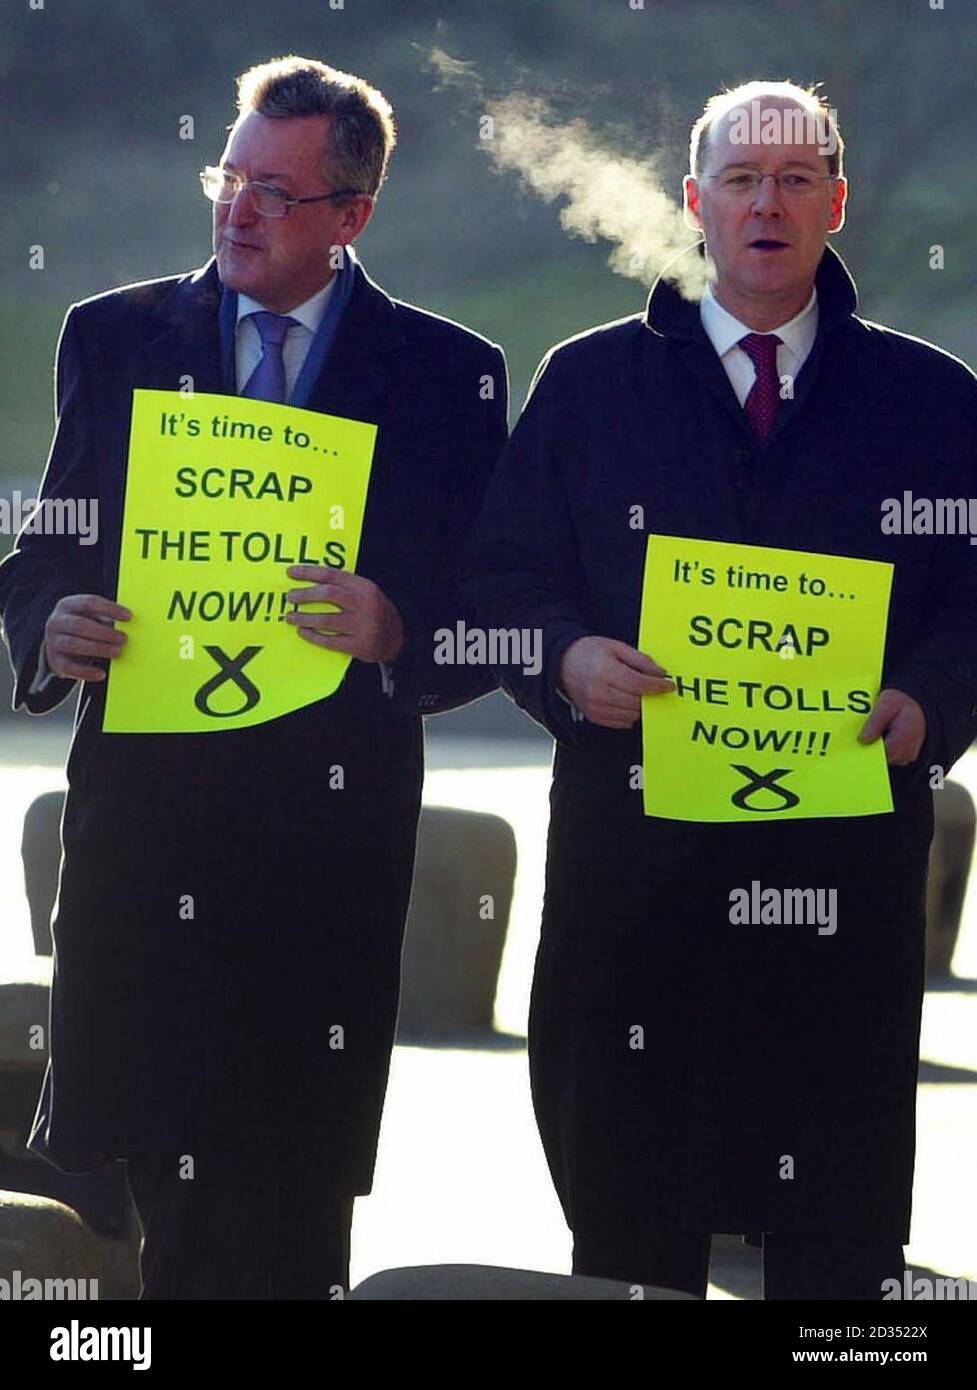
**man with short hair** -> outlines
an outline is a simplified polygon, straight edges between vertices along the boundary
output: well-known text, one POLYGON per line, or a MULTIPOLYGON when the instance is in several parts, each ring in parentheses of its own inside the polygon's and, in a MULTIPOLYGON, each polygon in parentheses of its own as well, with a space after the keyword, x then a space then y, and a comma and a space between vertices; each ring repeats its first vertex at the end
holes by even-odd
POLYGON ((99 544, 25 530, 0 570, 0 610, 16 679, 14 706, 44 714, 81 683, 62 828, 64 853, 56 918, 51 1057, 30 1146, 70 1172, 122 1157, 143 1227, 143 1297, 338 1298, 347 1284, 353 1195, 369 1191, 397 1011, 401 944, 409 895, 423 770, 422 716, 463 703, 491 687, 484 671, 434 662, 434 631, 466 615, 455 586, 458 553, 506 431, 506 370, 501 350, 463 327, 390 298, 367 277, 351 249, 373 212, 395 137, 390 105, 364 80, 293 56, 256 67, 239 79, 239 111, 219 167, 203 171, 203 190, 214 202, 214 259, 198 271, 104 293, 69 309, 58 348, 56 434, 41 497, 99 500, 99 544), (197 392, 238 394, 374 424, 378 429, 356 573, 311 563, 281 569, 296 640, 354 657, 337 693, 267 723, 200 734, 103 733, 107 671, 125 654, 130 610, 117 576, 132 392, 186 386, 197 392))
POLYGON ((474 590, 483 623, 543 630, 543 672, 501 671, 508 693, 557 738, 543 922, 529 1025, 534 1104, 552 1174, 573 1236, 575 1272, 706 1293, 711 1232, 763 1234, 765 1297, 881 1299, 883 1279, 901 1276, 909 1227, 915 1137, 914 1108, 924 970, 924 892, 933 819, 930 770, 946 775, 977 733, 977 565, 966 535, 888 535, 880 523, 886 497, 974 495, 977 390, 970 370, 933 346, 857 318, 855 285, 826 238, 842 226, 847 192, 837 125, 813 92, 783 83, 755 83, 715 98, 694 127, 687 213, 704 238, 687 257, 709 256, 714 271, 701 303, 683 299, 670 281, 689 278, 675 265, 653 287, 646 313, 600 327, 551 350, 497 470, 474 539, 474 590), (889 561, 895 567, 881 688, 859 738, 884 739, 894 813, 802 819, 764 818, 700 824, 642 814, 640 699, 676 700, 678 685, 636 640, 648 533, 889 561), (837 930, 828 936, 803 926, 732 925, 730 892, 749 883, 837 890, 837 930))

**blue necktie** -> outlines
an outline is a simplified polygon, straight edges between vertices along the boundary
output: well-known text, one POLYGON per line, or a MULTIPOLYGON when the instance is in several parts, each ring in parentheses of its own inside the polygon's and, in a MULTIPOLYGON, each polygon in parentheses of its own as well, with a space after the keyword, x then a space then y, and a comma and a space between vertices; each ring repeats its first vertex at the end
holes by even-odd
POLYGON ((250 314, 257 327, 262 341, 262 356, 241 392, 242 396, 280 403, 286 403, 286 378, 283 357, 283 342, 289 328, 297 323, 296 319, 266 311, 261 311, 250 314))

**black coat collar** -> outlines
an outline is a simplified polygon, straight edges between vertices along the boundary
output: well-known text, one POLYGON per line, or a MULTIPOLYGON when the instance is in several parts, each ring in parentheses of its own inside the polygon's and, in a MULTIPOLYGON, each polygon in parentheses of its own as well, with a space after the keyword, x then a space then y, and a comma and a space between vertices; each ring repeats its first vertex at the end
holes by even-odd
MULTIPOLYGON (((391 356, 402 346, 402 332, 396 304, 374 283, 357 261, 353 291, 338 328, 336 340, 325 369, 309 398, 308 409, 372 421, 384 398, 391 356)), ((160 389, 178 389, 183 378, 191 377, 195 392, 223 392, 219 327, 221 288, 214 257, 206 264, 176 284, 156 310, 154 328, 145 344, 146 372, 139 384, 160 389)))
MULTIPOLYGON (((652 331, 663 336, 685 339, 693 339, 705 336, 701 323, 698 301, 684 299, 673 283, 673 269, 683 258, 704 257, 705 242, 699 241, 682 253, 664 268, 651 289, 644 321, 652 331)), ((857 306, 857 291, 853 278, 839 254, 827 243, 814 279, 818 297, 819 319, 826 327, 853 314, 857 306)))
MULTIPOLYGON (((684 299, 668 276, 675 261, 665 267, 652 288, 643 325, 653 336, 645 342, 666 339, 675 347, 687 369, 700 380, 731 419, 742 440, 744 459, 759 448, 764 450, 777 443, 785 430, 791 428, 806 404, 826 351, 826 344, 833 329, 851 318, 857 306, 857 291, 853 280, 841 257, 827 244, 815 276, 819 313, 817 338, 796 382, 793 398, 785 400, 773 428, 763 445, 756 444, 726 372, 702 325, 699 301, 684 299)), ((700 240, 680 255, 703 257, 705 244, 700 240)))

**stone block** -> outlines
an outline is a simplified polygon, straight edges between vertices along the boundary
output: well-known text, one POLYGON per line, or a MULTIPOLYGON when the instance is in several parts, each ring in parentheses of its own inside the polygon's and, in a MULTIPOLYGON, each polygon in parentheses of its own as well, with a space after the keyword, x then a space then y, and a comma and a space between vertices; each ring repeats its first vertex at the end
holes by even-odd
POLYGON ((0 1191, 0 1281, 0 1295, 12 1299, 71 1297, 89 1299, 100 1298, 103 1273, 101 1256, 96 1238, 73 1210, 59 1202, 28 1194, 0 1191))
POLYGON ((513 829, 505 820, 490 814, 426 807, 421 813, 415 874, 404 948, 399 1034, 404 1039, 491 1029, 497 981, 505 942, 516 867, 516 847, 513 829))
MULTIPOLYGON (((352 1290, 349 1297, 357 1300, 392 1301, 633 1301, 639 1286, 621 1282, 580 1276, 568 1276, 522 1269, 474 1265, 436 1265, 400 1268, 380 1272, 363 1281, 352 1290)), ((647 1286, 642 1290, 645 1301, 699 1301, 686 1292, 647 1286)))
POLYGON ((926 965, 929 974, 947 974, 950 970, 960 926, 963 906, 973 853, 976 817, 973 801, 967 789, 957 782, 947 781, 943 788, 933 793, 935 822, 933 841, 930 854, 927 900, 926 965))

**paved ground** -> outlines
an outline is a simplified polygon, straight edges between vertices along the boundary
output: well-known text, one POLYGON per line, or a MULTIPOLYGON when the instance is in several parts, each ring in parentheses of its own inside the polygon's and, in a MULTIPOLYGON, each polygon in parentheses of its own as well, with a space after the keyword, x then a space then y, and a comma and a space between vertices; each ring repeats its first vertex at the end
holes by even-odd
MULTIPOLYGON (((374 1192, 356 1206, 354 1282, 384 1267, 431 1262, 491 1263, 563 1272, 568 1269, 569 1239, 550 1185, 531 1111, 524 1049, 497 1044, 469 1050, 398 1047, 394 1057, 374 1192)), ((971 881, 951 987, 927 993, 924 1018, 911 1262, 939 1273, 977 1279, 977 874, 971 881)), ((524 1035, 541 891, 548 780, 545 745, 524 741, 493 745, 492 754, 506 765, 486 768, 486 744, 443 742, 431 745, 425 795, 427 803, 496 811, 513 822, 519 844, 519 866, 512 920, 497 1002, 497 1027, 511 1034, 524 1035)), ((0 979, 34 967, 19 862, 20 828, 25 807, 38 792, 63 784, 64 732, 49 734, 34 723, 30 738, 0 743, 0 923, 0 979)), ((756 1298, 759 1291, 757 1256, 732 1239, 715 1241, 710 1298, 756 1298)), ((977 753, 971 752, 953 773, 977 796, 977 753)))

